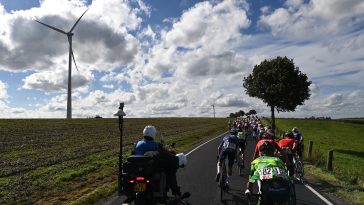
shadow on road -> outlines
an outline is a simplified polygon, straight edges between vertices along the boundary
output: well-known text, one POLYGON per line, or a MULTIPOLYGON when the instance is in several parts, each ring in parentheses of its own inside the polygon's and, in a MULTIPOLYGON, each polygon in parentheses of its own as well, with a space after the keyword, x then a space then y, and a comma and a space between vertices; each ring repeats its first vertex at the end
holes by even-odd
POLYGON ((227 205, 244 205, 248 203, 247 198, 242 194, 241 190, 232 189, 227 193, 225 194, 227 199, 223 199, 223 200, 222 204, 227 205))

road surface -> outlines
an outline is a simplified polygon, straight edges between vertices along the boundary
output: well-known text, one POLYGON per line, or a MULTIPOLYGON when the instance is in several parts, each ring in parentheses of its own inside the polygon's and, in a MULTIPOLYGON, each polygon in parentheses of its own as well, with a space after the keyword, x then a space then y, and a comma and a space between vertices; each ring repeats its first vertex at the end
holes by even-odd
MULTIPOLYGON (((255 146, 255 141, 248 137, 248 145, 245 152, 246 156, 244 173, 243 177, 239 177, 236 166, 234 164, 233 175, 231 179, 230 190, 224 202, 220 202, 220 189, 215 181, 216 169, 216 158, 217 148, 223 137, 222 137, 217 138, 188 154, 188 167, 181 169, 179 169, 178 178, 182 191, 188 191, 192 194, 188 201, 193 205, 218 205, 222 204, 229 205, 234 205, 247 204, 246 198, 243 194, 245 190, 249 172, 250 164, 255 146)), ((295 185, 297 196, 297 205, 328 205, 302 184, 297 182, 295 185)))
MULTIPOLYGON (((215 182, 216 168, 216 160, 217 148, 224 135, 221 136, 199 146, 187 153, 188 165, 184 168, 180 168, 177 174, 178 180, 182 192, 190 191, 191 197, 187 200, 193 205, 240 205, 247 204, 246 198, 243 194, 245 190, 249 172, 250 164, 255 146, 255 141, 250 137, 247 141, 248 144, 245 152, 246 156, 244 173, 243 177, 239 176, 237 170, 236 165, 234 165, 233 174, 230 185, 230 191, 222 203, 220 200, 220 190, 217 183, 215 182)), ((335 203, 327 201, 326 203, 304 185, 296 181, 295 186, 297 197, 297 205, 331 205, 335 203)), ((126 197, 119 197, 115 196, 106 202, 102 202, 101 204, 112 205, 121 205, 124 198, 126 197)))

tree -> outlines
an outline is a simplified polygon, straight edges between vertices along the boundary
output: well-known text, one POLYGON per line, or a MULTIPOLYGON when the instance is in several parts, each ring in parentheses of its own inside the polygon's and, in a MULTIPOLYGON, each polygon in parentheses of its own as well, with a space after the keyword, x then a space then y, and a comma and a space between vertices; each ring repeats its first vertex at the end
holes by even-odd
POLYGON ((257 114, 255 110, 249 110, 248 114, 251 115, 256 115, 257 114))
POLYGON ((286 57, 281 57, 279 56, 274 59, 266 60, 262 61, 259 65, 255 65, 252 73, 248 77, 244 77, 243 87, 246 89, 246 93, 250 96, 259 98, 271 108, 272 128, 275 129, 275 120, 274 111, 276 108, 278 112, 285 112, 294 111, 298 105, 302 105, 305 100, 309 99, 310 95, 309 90, 310 82, 305 74, 300 72, 298 67, 295 67, 293 60, 286 57))
POLYGON ((245 112, 243 110, 239 110, 238 114, 237 112, 237 117, 242 116, 244 116, 245 112))
POLYGON ((234 113, 230 113, 229 117, 231 118, 235 118, 240 116, 244 116, 245 112, 242 110, 237 111, 239 112, 234 113))

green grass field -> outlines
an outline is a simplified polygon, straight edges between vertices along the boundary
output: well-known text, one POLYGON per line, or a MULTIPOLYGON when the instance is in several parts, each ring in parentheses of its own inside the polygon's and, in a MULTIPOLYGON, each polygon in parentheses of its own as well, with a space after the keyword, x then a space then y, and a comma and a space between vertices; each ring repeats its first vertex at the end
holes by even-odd
MULTIPOLYGON (((0 120, 0 161, 1 165, 0 174, 0 204, 91 204, 99 199, 113 194, 116 190, 118 164, 119 138, 120 134, 117 119, 74 119, 70 120, 58 119, 29 119, 27 120, 0 120)), ((155 125, 159 131, 157 135, 163 134, 167 143, 176 142, 178 151, 185 151, 193 145, 227 131, 227 118, 148 118, 144 119, 124 119, 124 156, 129 154, 134 142, 142 138, 142 131, 145 125, 150 124, 155 125)))
POLYGON ((297 127, 303 133, 305 140, 305 148, 307 148, 309 140, 313 141, 313 160, 306 161, 316 166, 307 167, 310 173, 315 177, 322 182, 329 183, 327 186, 331 186, 331 191, 350 200, 351 201, 356 204, 364 204, 364 135, 364 124, 350 123, 338 120, 318 120, 296 119, 277 119, 276 121, 278 129, 285 130, 290 130, 294 127, 297 127), (330 150, 334 150, 333 171, 329 172, 325 170, 325 166, 327 158, 327 152, 330 150))

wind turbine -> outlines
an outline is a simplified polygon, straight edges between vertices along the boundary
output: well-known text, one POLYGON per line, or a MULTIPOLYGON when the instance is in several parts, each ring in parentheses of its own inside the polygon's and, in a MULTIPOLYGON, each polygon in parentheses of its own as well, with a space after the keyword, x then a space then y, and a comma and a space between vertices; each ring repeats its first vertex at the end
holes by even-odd
POLYGON ((68 80, 68 84, 67 103, 67 119, 71 119, 72 117, 72 96, 71 98, 72 92, 71 78, 72 68, 72 58, 74 62, 77 70, 78 71, 77 65, 74 56, 72 46, 72 37, 74 33, 72 33, 72 32, 85 13, 86 13, 88 9, 78 18, 78 19, 72 27, 68 32, 66 32, 62 30, 46 24, 36 20, 35 21, 49 28, 59 32, 63 34, 67 35, 68 40, 69 44, 69 61, 68 80))

